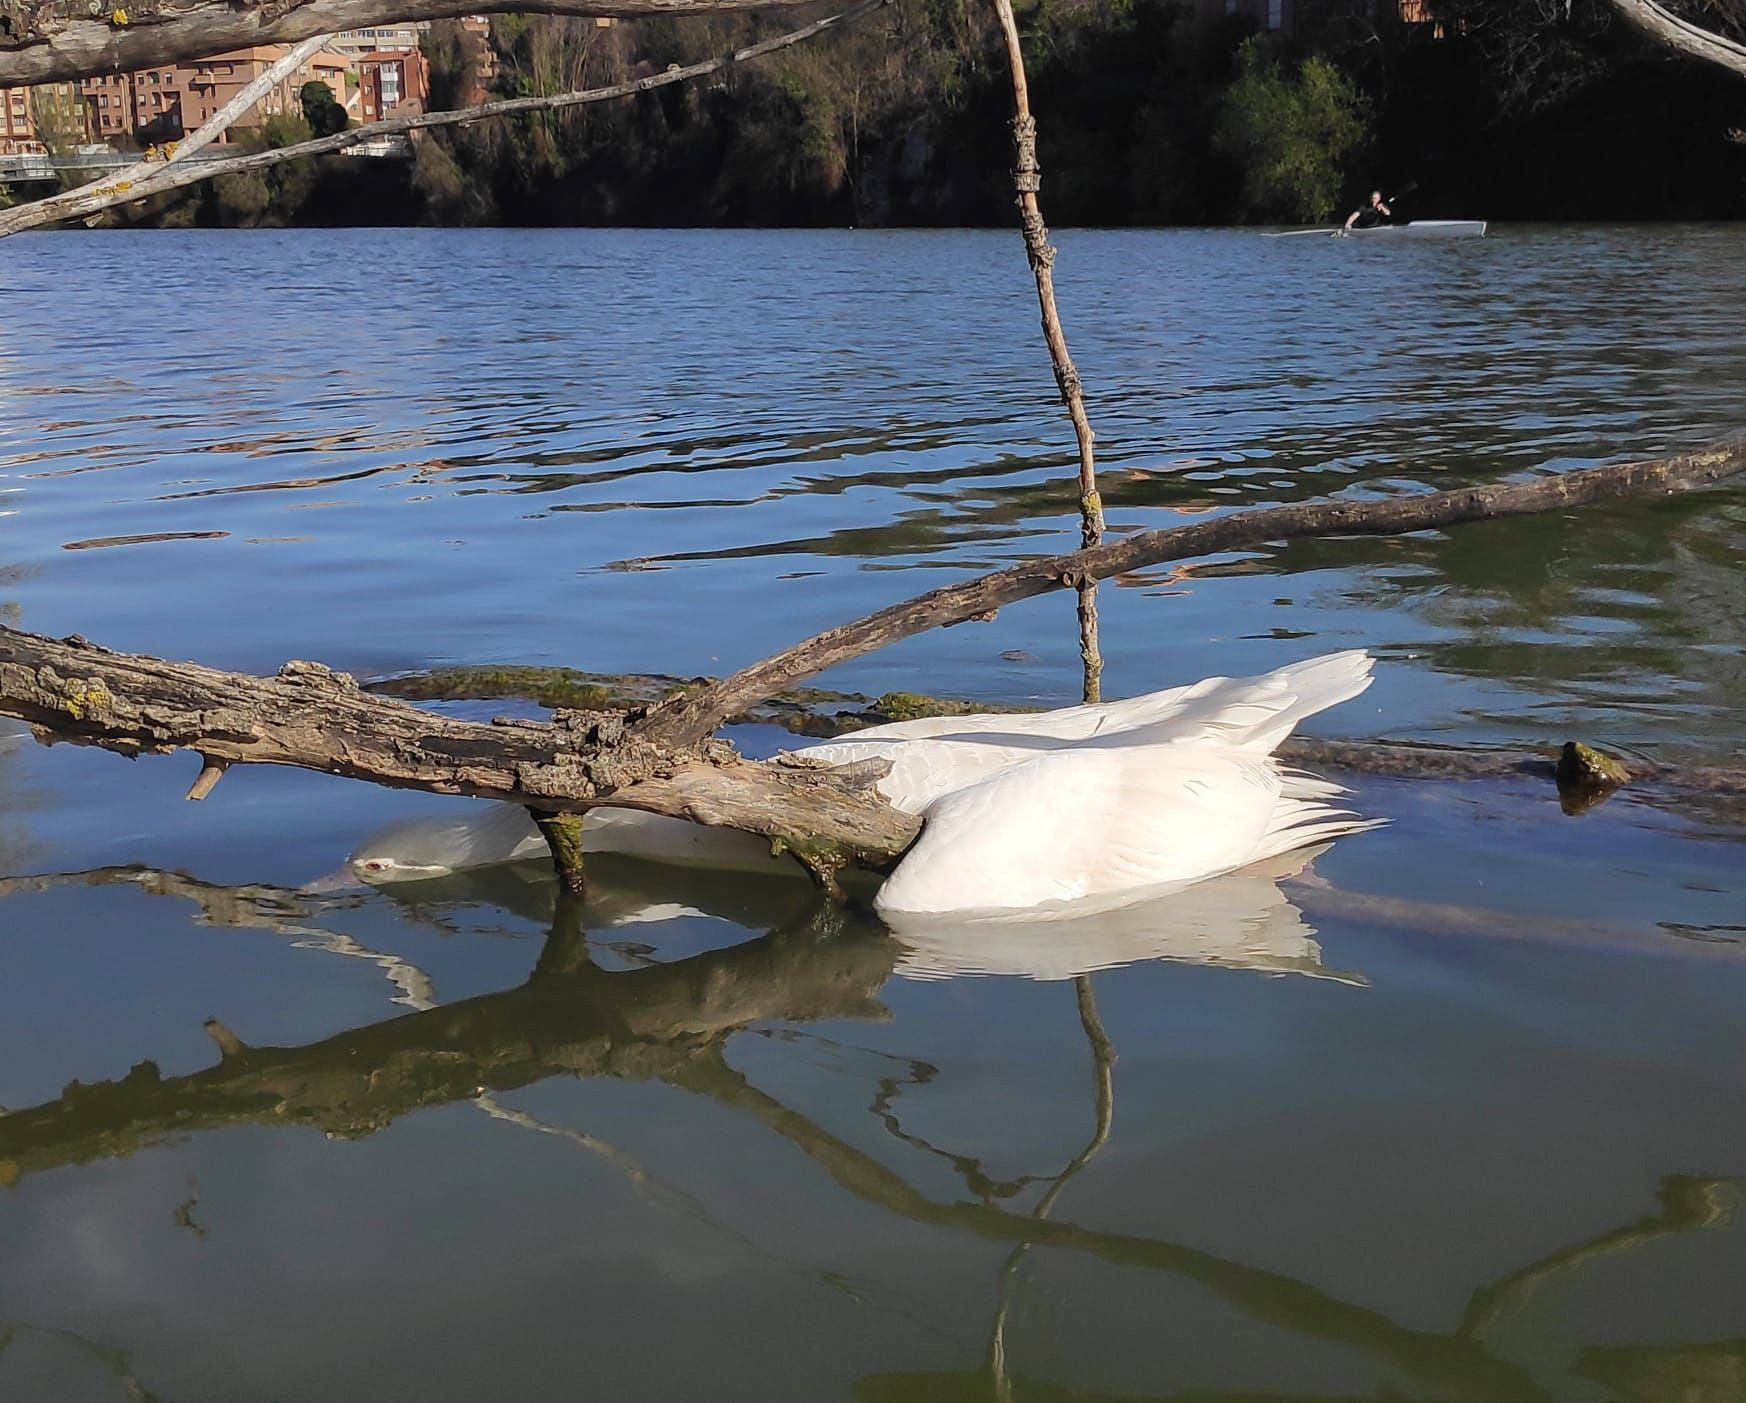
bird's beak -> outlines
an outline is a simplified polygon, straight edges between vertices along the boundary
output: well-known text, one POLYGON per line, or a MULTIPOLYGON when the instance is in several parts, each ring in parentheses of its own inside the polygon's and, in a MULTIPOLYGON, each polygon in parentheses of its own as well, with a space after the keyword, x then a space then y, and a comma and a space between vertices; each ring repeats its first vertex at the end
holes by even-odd
POLYGON ((320 894, 364 888, 366 884, 360 881, 349 868, 342 868, 334 872, 302 884, 300 890, 307 893, 320 894))

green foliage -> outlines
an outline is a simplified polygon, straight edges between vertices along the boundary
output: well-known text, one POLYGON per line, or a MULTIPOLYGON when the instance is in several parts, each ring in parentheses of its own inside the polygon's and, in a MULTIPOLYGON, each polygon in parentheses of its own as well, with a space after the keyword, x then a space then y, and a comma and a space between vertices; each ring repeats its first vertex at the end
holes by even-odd
POLYGON ((338 103, 330 86, 318 79, 304 83, 299 91, 299 99, 304 119, 313 135, 318 137, 332 135, 345 130, 349 124, 349 119, 342 105, 338 103))
MULTIPOLYGON (((1724 137, 1741 123, 1737 84, 1686 65, 1649 62, 1641 39, 1607 19, 1609 0, 1429 0, 1442 25, 1381 21, 1369 0, 1321 0, 1297 5, 1291 40, 1255 38, 1255 20, 1184 0, 1016 0, 1044 176, 1042 202, 1051 224, 1214 224, 1266 218, 1323 221, 1372 184, 1414 183, 1410 217, 1746 217, 1746 147, 1724 137)), ((887 7, 805 45, 620 101, 429 131, 414 139, 412 161, 296 163, 191 202, 202 222, 268 223, 349 221, 538 224, 1010 224, 1010 81, 991 7, 978 0, 894 0, 887 7)), ((486 95, 554 94, 647 76, 766 38, 794 21, 742 12, 597 25, 588 18, 532 14, 493 16, 488 35, 439 19, 425 36, 433 110, 466 106, 486 95)), ((307 90, 303 118, 274 118, 250 140, 276 145, 325 128, 320 92, 307 90)))
POLYGON ((1334 216, 1346 178, 1346 164, 1368 138, 1368 106, 1349 79, 1324 58, 1311 56, 1293 71, 1271 58, 1259 39, 1249 39, 1243 46, 1239 76, 1223 98, 1216 138, 1218 145, 1238 161, 1242 171, 1243 214, 1252 219, 1324 221, 1334 216))
POLYGON ((213 183, 213 193, 224 223, 229 226, 249 227, 258 222, 266 214, 272 195, 262 171, 251 171, 237 174, 220 176, 213 183))

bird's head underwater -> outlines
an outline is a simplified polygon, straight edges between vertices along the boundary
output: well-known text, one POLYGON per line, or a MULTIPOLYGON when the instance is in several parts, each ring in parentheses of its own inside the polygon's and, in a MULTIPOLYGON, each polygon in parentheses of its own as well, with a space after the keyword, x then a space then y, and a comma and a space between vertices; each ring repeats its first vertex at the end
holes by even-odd
POLYGON ((346 859, 346 866, 357 879, 371 885, 444 877, 477 861, 478 836, 467 822, 424 819, 414 819, 389 824, 365 837, 346 859))
POLYGON ((341 872, 309 890, 333 890, 359 881, 372 886, 437 879, 471 867, 518 858, 541 849, 543 842, 524 810, 508 804, 470 808, 464 816, 402 819, 378 829, 362 839, 349 855, 341 872))

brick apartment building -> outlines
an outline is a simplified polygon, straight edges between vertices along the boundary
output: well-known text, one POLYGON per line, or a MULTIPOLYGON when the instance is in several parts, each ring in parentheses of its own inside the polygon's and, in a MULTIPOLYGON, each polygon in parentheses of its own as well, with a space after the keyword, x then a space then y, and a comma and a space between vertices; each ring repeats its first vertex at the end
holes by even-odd
POLYGON ((0 89, 0 155, 46 155, 50 141, 79 143, 88 139, 78 92, 74 83, 59 83, 30 88, 0 89))
POLYGON ((375 122, 397 113, 406 114, 423 112, 429 96, 429 65, 418 47, 396 50, 371 51, 358 54, 355 60, 359 99, 356 117, 360 123, 375 122))
POLYGON ((0 90, 0 155, 41 154, 43 147, 37 136, 28 89, 0 90))
MULTIPOLYGON (((265 45, 219 54, 186 63, 84 79, 80 83, 93 136, 104 142, 132 139, 143 141, 172 140, 201 125, 245 86, 288 51, 287 45, 265 45)), ((351 60, 335 51, 323 49, 270 90, 240 127, 269 115, 300 112, 299 90, 309 81, 324 81, 352 116, 356 111, 356 91, 350 77, 351 60)), ((228 131, 219 141, 233 139, 228 131)))
POLYGON ((419 49, 423 35, 429 28, 430 21, 416 21, 347 31, 337 35, 329 47, 354 59, 373 52, 411 50, 419 49))

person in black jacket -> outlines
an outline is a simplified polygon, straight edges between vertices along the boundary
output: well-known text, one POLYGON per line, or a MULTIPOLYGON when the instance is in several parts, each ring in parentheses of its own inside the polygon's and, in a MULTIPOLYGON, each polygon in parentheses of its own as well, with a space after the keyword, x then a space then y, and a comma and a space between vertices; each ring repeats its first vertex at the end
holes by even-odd
POLYGON ((1367 229, 1394 222, 1392 208, 1386 203, 1380 190, 1376 190, 1371 193, 1368 204, 1353 212, 1345 222, 1345 229, 1367 229))

